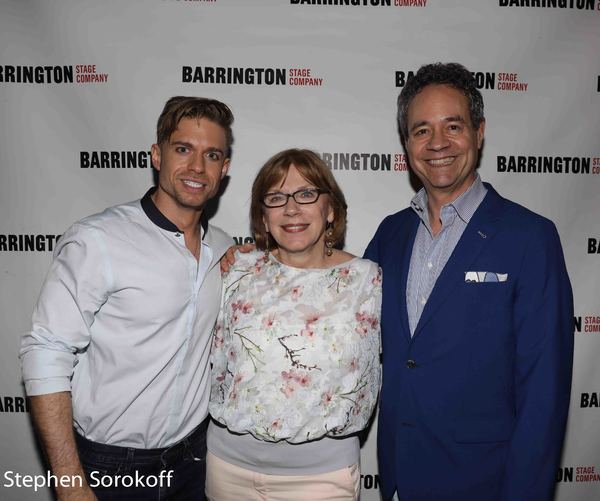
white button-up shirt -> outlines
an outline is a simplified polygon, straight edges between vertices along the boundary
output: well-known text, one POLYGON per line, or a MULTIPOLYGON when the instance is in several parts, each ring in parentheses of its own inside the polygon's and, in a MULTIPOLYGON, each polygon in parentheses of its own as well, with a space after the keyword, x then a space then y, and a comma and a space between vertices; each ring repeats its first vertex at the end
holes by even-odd
POLYGON ((28 396, 65 391, 72 392, 74 424, 78 432, 89 440, 107 444, 140 448, 166 447, 189 434, 207 415, 209 395, 209 355, 212 330, 219 310, 222 283, 218 263, 223 253, 234 242, 223 230, 208 225, 204 228, 199 263, 186 247, 183 234, 154 206, 149 193, 141 200, 113 207, 75 223, 60 239, 54 253, 54 259, 34 311, 32 330, 23 337, 21 354, 25 386, 28 396))

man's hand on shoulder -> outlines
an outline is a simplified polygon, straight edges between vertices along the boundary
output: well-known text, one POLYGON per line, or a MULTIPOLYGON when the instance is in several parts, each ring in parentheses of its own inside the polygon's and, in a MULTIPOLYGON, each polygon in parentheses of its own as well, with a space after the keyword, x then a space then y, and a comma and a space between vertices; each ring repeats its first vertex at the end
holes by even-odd
POLYGON ((238 251, 242 253, 248 253, 252 251, 256 248, 255 244, 249 243, 241 245, 236 245, 232 246, 227 250, 223 256, 220 261, 220 265, 221 273, 224 274, 228 272, 233 264, 235 264, 235 252, 238 251))

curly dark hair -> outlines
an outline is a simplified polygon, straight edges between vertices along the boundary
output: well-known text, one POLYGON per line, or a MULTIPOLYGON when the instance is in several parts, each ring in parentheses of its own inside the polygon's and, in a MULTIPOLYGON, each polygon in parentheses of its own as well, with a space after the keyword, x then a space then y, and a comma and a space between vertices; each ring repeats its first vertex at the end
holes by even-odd
POLYGON ((398 130, 404 143, 408 137, 408 126, 407 122, 408 108, 413 98, 428 85, 448 85, 462 92, 467 98, 469 104, 470 118, 473 126, 476 130, 484 120, 484 105, 481 93, 478 89, 472 73, 459 63, 443 63, 439 62, 421 66, 415 75, 409 79, 399 95, 397 103, 398 107, 397 116, 398 130))

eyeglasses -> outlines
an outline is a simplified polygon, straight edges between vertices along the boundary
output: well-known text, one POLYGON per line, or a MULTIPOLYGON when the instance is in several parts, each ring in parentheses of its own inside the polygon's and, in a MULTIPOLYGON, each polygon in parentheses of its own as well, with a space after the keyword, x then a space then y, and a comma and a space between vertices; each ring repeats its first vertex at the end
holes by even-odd
POLYGON ((329 191, 315 188, 309 188, 307 189, 302 189, 290 194, 278 192, 268 193, 263 196, 262 202, 266 207, 271 208, 281 207, 286 205, 290 197, 293 198, 296 203, 301 204, 312 204, 318 201, 321 194, 327 193, 329 191))

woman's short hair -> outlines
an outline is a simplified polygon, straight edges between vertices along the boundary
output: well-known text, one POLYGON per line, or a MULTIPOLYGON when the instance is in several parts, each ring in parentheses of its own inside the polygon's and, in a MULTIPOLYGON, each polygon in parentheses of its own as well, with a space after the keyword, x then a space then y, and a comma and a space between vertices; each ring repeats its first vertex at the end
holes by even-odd
POLYGON ((272 156, 262 167, 255 178, 252 188, 250 213, 251 225, 257 248, 263 250, 277 248, 277 243, 266 230, 263 219, 264 210, 269 210, 262 203, 264 196, 275 186, 284 182, 292 163, 303 178, 317 188, 327 192, 334 215, 332 240, 334 247, 339 248, 343 245, 346 229, 346 214, 347 207, 345 198, 331 171, 319 156, 313 151, 306 149, 287 149, 272 156))

